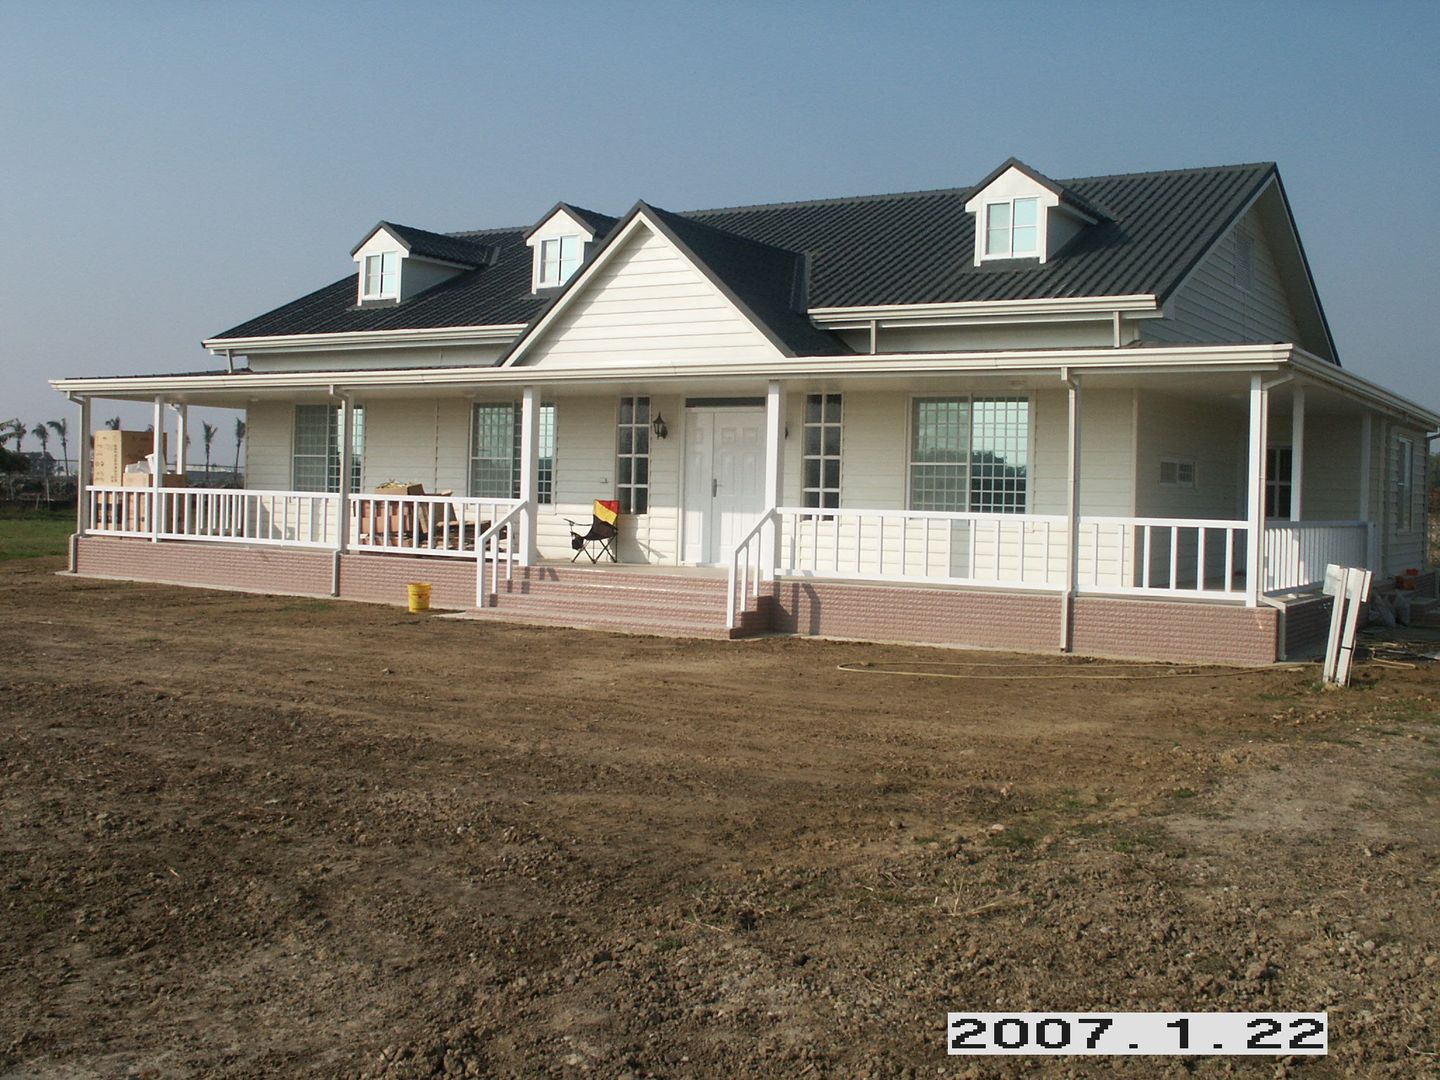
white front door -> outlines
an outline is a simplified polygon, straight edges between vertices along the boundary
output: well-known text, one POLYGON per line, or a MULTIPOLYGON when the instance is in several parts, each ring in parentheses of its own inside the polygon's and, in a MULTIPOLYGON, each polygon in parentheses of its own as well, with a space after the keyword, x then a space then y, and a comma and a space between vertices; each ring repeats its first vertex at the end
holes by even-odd
POLYGON ((686 461, 684 511, 684 562, 713 565, 724 560, 763 512, 765 453, 765 409, 697 408, 686 411, 686 461))

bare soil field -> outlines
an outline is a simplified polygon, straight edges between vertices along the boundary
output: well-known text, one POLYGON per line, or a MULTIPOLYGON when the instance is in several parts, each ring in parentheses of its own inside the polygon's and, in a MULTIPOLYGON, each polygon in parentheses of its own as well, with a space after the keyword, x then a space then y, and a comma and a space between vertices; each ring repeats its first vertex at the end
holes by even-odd
POLYGON ((1322 693, 1310 668, 1116 682, 1111 664, 778 638, 736 643, 622 636, 411 615, 394 608, 59 578, 55 559, 0 565, 5 654, 0 674, 0 1077, 482 1076, 651 1077, 1193 1076, 1414 1077, 1437 1075, 1440 971, 1440 669, 1361 666, 1358 688, 1322 693), (944 1019, 947 1010, 1329 1010, 1329 1058, 946 1058, 944 1019), (1012 665, 949 669, 990 679, 930 679, 838 671, 837 664, 903 661, 1012 665))

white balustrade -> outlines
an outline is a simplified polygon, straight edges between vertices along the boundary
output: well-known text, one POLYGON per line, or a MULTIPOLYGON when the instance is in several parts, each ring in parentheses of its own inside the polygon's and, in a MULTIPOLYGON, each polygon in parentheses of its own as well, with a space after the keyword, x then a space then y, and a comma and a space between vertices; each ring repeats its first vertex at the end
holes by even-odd
POLYGON ((1368 566, 1369 528, 1365 522, 1347 521, 1295 522, 1275 521, 1266 523, 1264 591, 1268 594, 1317 588, 1323 585, 1326 565, 1330 564, 1361 568, 1368 566))
POLYGON ((356 551, 425 555, 474 557, 481 548, 480 537, 496 523, 521 505, 520 500, 471 498, 431 495, 352 494, 349 498, 349 547, 356 551))

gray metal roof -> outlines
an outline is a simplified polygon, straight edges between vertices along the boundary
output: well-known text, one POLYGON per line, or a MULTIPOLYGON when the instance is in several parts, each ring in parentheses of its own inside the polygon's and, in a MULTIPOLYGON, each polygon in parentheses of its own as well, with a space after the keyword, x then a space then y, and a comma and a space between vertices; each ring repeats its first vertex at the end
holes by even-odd
MULTIPOLYGON (((793 355, 845 351, 836 339, 810 325, 804 308, 1149 294, 1163 301, 1277 171, 1272 162, 1207 168, 1092 177, 1052 182, 1078 207, 1097 219, 1045 264, 1016 259, 973 266, 975 217, 963 208, 980 187, 960 188, 671 213, 659 211, 713 277, 726 285, 793 355)), ((472 252, 485 250, 489 261, 396 306, 357 308, 354 274, 216 336, 220 339, 303 334, 527 323, 538 317, 552 297, 531 294, 531 251, 524 242, 525 228, 445 234, 407 232, 461 243, 472 252)), ((599 227, 616 219, 583 210, 599 227)))

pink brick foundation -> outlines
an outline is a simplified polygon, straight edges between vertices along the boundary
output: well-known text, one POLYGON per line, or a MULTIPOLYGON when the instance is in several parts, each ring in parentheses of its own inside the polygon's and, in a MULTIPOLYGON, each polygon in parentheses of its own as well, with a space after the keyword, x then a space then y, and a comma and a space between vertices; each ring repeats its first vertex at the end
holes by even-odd
MULTIPOLYGON (((1058 653, 1062 599, 1052 594, 784 580, 744 622, 745 633, 775 631, 800 635, 1058 653)), ((1281 619, 1275 609, 1123 598, 1079 597, 1073 610, 1074 652, 1083 655, 1188 662, 1267 664, 1277 660, 1281 619)), ((333 553, 227 544, 153 543, 138 539, 85 537, 75 547, 78 574, 268 593, 330 596, 333 553)), ((527 573, 517 566, 515 586, 501 589, 495 617, 645 630, 640 620, 649 615, 657 632, 724 634, 723 581, 657 575, 635 585, 631 608, 616 594, 596 611, 585 576, 540 567, 527 573)), ((408 581, 431 582, 433 607, 465 610, 475 606, 475 563, 395 555, 346 554, 340 557, 340 598, 403 605, 408 581)), ((1297 649, 1315 638, 1328 614, 1328 600, 1294 604, 1284 620, 1285 648, 1297 649)), ((604 581, 614 595, 619 576, 604 581)))

